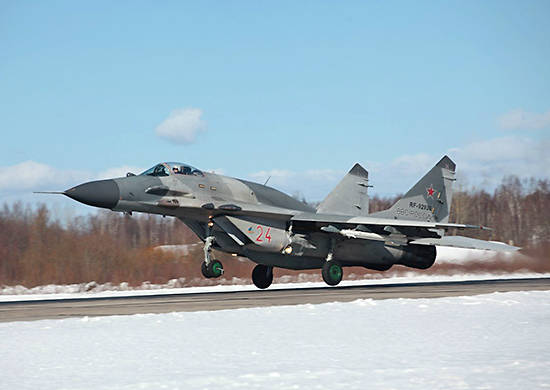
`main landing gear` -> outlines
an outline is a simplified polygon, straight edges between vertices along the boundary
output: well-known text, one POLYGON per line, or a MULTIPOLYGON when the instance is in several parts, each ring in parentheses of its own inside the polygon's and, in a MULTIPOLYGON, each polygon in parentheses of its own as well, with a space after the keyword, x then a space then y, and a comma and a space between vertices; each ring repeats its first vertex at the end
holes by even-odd
POLYGON ((212 259, 211 254, 211 248, 213 244, 214 240, 214 236, 210 236, 206 238, 204 248, 205 259, 201 265, 201 271, 203 276, 207 278, 215 278, 220 277, 223 273, 223 267, 222 263, 218 260, 212 259))
POLYGON ((342 279, 343 273, 342 268, 339 263, 333 260, 330 260, 325 262, 322 268, 322 275, 323 279, 328 285, 333 286, 339 284, 342 279))
POLYGON ((326 261, 323 265, 322 270, 322 277, 325 282, 326 283, 331 286, 336 286, 341 282, 343 275, 343 271, 341 265, 337 261, 333 260, 333 250, 335 243, 334 239, 332 239, 329 251, 326 258, 326 261))
POLYGON ((252 279, 255 286, 261 289, 265 289, 271 285, 273 280, 273 267, 257 264, 253 270, 252 275, 252 279))

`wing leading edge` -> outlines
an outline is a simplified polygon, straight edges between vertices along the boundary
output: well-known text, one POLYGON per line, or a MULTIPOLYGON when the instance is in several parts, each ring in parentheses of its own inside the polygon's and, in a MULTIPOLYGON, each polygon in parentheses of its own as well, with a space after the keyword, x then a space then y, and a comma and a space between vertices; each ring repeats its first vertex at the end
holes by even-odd
POLYGON ((323 224, 323 223, 330 224, 334 223, 339 224, 375 226, 390 226, 398 228, 403 227, 419 228, 424 229, 444 229, 446 230, 454 228, 459 229, 472 229, 491 230, 490 228, 478 225, 432 222, 426 221, 403 220, 386 218, 364 217, 355 217, 339 215, 306 213, 301 213, 292 217, 291 221, 296 223, 305 222, 313 222, 323 224))

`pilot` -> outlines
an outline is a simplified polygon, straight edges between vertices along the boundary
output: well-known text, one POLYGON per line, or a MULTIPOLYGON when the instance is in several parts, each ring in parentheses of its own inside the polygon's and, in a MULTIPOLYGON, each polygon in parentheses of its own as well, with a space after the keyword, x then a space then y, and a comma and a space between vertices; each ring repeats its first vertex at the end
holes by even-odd
POLYGON ((174 174, 180 174, 179 168, 176 166, 174 166, 173 169, 174 174))

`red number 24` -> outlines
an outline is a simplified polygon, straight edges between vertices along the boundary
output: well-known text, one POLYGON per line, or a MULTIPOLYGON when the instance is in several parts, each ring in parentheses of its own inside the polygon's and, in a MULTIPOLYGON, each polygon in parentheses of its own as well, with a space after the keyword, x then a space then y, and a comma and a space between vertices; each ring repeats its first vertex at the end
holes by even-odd
MULTIPOLYGON (((261 225, 257 225, 257 229, 259 232, 259 234, 257 238, 256 239, 257 242, 263 242, 262 237, 262 236, 264 233, 263 227, 261 225)), ((270 228, 267 228, 267 230, 264 237, 270 242, 271 241, 270 228)))

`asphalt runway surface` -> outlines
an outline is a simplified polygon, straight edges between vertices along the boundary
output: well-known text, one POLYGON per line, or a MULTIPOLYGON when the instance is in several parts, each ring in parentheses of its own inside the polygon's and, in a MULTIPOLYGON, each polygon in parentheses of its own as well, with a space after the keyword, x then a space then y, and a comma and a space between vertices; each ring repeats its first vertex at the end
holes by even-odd
POLYGON ((496 292, 550 290, 550 278, 527 278, 525 279, 504 279, 445 282, 434 282, 370 285, 367 280, 364 285, 330 287, 282 289, 174 294, 150 295, 126 297, 79 298, 10 302, 0 302, 0 322, 25 321, 48 319, 60 319, 72 317, 122 315, 192 311, 204 311, 284 305, 315 304, 331 302, 347 302, 359 299, 431 298, 485 294, 496 292))

